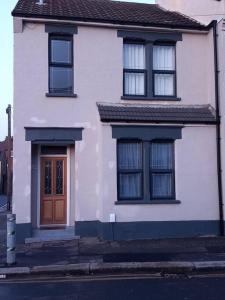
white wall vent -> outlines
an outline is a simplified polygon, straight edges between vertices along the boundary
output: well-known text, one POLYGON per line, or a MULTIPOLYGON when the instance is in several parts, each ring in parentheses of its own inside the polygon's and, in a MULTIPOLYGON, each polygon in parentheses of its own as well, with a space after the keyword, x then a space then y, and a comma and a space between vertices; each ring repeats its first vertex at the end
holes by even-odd
POLYGON ((116 221, 116 217, 115 213, 110 213, 110 223, 115 223, 116 221))

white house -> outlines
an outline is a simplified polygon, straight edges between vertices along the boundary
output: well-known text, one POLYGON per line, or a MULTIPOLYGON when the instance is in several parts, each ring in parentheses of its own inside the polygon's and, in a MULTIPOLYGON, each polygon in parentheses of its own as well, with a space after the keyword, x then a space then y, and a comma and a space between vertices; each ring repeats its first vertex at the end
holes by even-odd
POLYGON ((220 234, 221 225, 219 188, 218 145, 217 139, 218 133, 217 102, 215 83, 215 66, 213 26, 206 26, 177 12, 171 12, 154 5, 102 0, 45 0, 43 4, 35 0, 20 0, 12 13, 14 20, 14 158, 13 211, 17 217, 17 236, 19 241, 56 228, 81 236, 96 236, 106 239, 129 239, 159 237, 179 237, 220 234))

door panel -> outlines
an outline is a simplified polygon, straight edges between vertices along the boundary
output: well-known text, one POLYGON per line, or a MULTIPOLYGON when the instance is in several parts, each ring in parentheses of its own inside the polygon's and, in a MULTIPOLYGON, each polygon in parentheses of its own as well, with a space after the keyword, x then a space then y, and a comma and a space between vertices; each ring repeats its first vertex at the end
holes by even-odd
POLYGON ((53 221, 53 202, 50 200, 45 199, 47 200, 43 201, 42 206, 43 204, 42 215, 43 219, 45 222, 52 223, 53 221))
POLYGON ((64 222, 65 214, 66 213, 65 210, 65 202, 62 198, 61 200, 56 200, 55 203, 55 216, 54 216, 57 223, 59 223, 64 222))
POLYGON ((66 219, 67 185, 67 172, 66 157, 42 157, 41 160, 41 215, 40 217, 41 221, 41 225, 55 225, 59 224, 66 225, 66 219))

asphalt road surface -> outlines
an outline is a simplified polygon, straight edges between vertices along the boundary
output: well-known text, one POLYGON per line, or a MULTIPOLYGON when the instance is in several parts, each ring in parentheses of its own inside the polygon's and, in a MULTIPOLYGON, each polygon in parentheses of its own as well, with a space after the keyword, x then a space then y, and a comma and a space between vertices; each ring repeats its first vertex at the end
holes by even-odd
POLYGON ((0 280, 0 300, 40 299, 43 300, 51 299, 56 300, 60 299, 67 300, 84 300, 88 299, 95 300, 179 300, 225 300, 225 275, 212 277, 194 278, 157 278, 137 277, 129 278, 125 277, 91 278, 84 278, 68 279, 64 278, 58 279, 40 279, 27 281, 23 280, 17 281, 6 281, 0 280))

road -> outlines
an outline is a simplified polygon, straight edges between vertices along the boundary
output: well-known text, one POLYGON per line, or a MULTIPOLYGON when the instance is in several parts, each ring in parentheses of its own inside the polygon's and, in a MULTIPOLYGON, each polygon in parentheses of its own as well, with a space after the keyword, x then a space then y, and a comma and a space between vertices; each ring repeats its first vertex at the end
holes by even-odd
POLYGON ((39 299, 44 300, 50 299, 57 300, 106 300, 194 300, 225 300, 225 274, 224 277, 218 275, 213 277, 195 278, 156 278, 138 277, 128 278, 124 277, 98 278, 72 278, 68 279, 64 278, 58 279, 40 279, 27 281, 23 280, 9 282, 0 280, 0 299, 5 300, 39 299))

